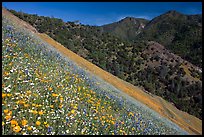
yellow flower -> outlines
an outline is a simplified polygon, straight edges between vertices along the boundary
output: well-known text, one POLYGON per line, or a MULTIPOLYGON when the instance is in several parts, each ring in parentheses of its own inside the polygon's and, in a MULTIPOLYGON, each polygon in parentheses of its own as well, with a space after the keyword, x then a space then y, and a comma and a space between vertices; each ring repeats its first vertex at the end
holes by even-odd
POLYGON ((38 94, 34 93, 33 95, 36 97, 38 97, 38 94))
POLYGON ((54 108, 54 106, 52 105, 49 106, 52 108, 54 108))
POLYGON ((24 55, 27 59, 29 56, 26 52, 24 55))
POLYGON ((7 94, 7 98, 8 97, 12 96, 12 94, 7 94))
POLYGON ((13 119, 10 121, 11 125, 18 125, 17 121, 13 119))
POLYGON ((7 120, 9 120, 11 117, 12 116, 8 115, 4 118, 7 120))
POLYGON ((21 127, 19 126, 15 126, 13 129, 13 131, 19 133, 17 132, 21 131, 21 127))
POLYGON ((37 112, 40 114, 38 115, 43 115, 44 112, 42 111, 37 112))
POLYGON ((2 126, 6 125, 5 124, 2 120, 2 126))
POLYGON ((35 109, 33 112, 33 114, 37 114, 38 113, 35 109))
POLYGON ((49 87, 50 92, 52 89, 52 87, 49 87))
POLYGON ((19 104, 19 101, 16 101, 16 104, 19 104))
POLYGON ((29 89, 26 93, 28 95, 30 95, 32 93, 29 89))
POLYGON ((32 129, 33 128, 29 126, 28 125, 27 130, 31 131, 32 129))
POLYGON ((21 124, 22 122, 22 126, 25 126, 28 122, 28 121, 24 119, 25 120, 22 120, 21 124))
POLYGON ((77 105, 76 105, 72 108, 77 109, 77 105))
POLYGON ((49 126, 49 124, 44 125, 46 126, 47 129, 49 126))
POLYGON ((38 126, 42 123, 40 121, 36 121, 36 125, 38 126))
POLYGON ((95 120, 99 118, 98 117, 94 117, 95 120))
POLYGON ((78 87, 78 91, 82 90, 81 89, 81 87, 78 87))
POLYGON ((59 108, 62 108, 63 105, 61 104, 60 103, 59 108))
POLYGON ((24 107, 29 107, 31 105, 27 104, 24 104, 24 107))
POLYGON ((12 111, 9 111, 7 115, 11 116, 12 115, 12 111))
POLYGON ((113 121, 110 122, 114 125, 116 123, 113 121))
POLYGON ((35 114, 39 113, 35 110, 31 110, 31 113, 35 114))
POLYGON ((71 110, 71 113, 74 114, 75 112, 75 110, 71 110))
POLYGON ((59 94, 52 93, 53 98, 54 97, 57 97, 58 95, 59 94))
POLYGON ((16 125, 11 125, 11 127, 14 127, 18 125, 16 125))
POLYGON ((60 101, 63 101, 63 97, 60 97, 60 101))
POLYGON ((9 73, 5 71, 4 74, 6 76, 10 75, 9 74, 9 73))
POLYGON ((131 112, 129 112, 129 116, 133 116, 133 113, 131 112))
POLYGON ((48 124, 46 123, 48 122, 44 122, 44 125, 48 124))
POLYGON ((6 97, 6 94, 2 93, 2 98, 6 97))
POLYGON ((134 126, 132 129, 133 130, 135 130, 134 126))
POLYGON ((19 104, 25 104, 25 101, 21 100, 20 99, 19 104))
POLYGON ((10 111, 7 109, 5 109, 4 112, 6 114, 10 111))
POLYGON ((10 66, 14 63, 10 62, 12 63, 9 63, 9 67, 10 66))

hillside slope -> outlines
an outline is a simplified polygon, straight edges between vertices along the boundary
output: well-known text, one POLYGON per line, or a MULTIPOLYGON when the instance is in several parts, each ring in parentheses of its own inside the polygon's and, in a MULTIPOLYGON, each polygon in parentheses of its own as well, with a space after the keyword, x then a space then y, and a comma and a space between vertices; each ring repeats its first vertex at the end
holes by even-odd
MULTIPOLYGON (((72 22, 64 22, 60 19, 28 14, 11 10, 11 12, 20 18, 32 24, 40 32, 46 33, 46 34, 63 45, 67 48, 101 68, 122 79, 135 85, 141 87, 150 93, 161 97, 173 103, 179 109, 202 119, 202 70, 196 66, 172 53, 165 48, 152 48, 160 44, 151 44, 145 40, 131 43, 107 32, 103 32, 100 27, 91 26, 80 24, 76 24, 72 22)), ((177 12, 170 12, 159 17, 149 22, 150 26, 161 26, 159 24, 167 25, 162 21, 163 17, 166 20, 171 21, 172 15, 177 12)), ((134 24, 134 20, 139 20, 137 19, 127 18, 119 24, 115 24, 116 26, 122 24, 122 26, 129 23, 130 27, 139 24, 134 24)), ((197 17, 190 16, 196 23, 197 17)), ((129 29, 127 24, 127 28, 123 28, 124 31, 129 29)), ((173 26, 174 32, 178 28, 173 26)), ((168 28, 167 32, 172 32, 168 28)), ((149 35, 153 35, 150 32, 149 35)))
POLYGON ((106 81, 129 95, 134 98, 146 105, 160 114, 168 118, 179 125, 180 126, 191 133, 200 134, 202 130, 201 122, 202 121, 197 118, 193 116, 181 111, 176 108, 172 104, 168 103, 164 100, 161 98, 157 96, 153 96, 146 93, 140 89, 124 81, 105 71, 91 63, 87 61, 79 56, 58 43, 48 36, 44 34, 39 34, 41 37, 43 39, 61 52, 63 53, 73 60, 78 64, 84 68, 85 68, 94 74, 102 78, 106 81), (195 128, 196 126, 197 130, 195 128))
POLYGON ((185 15, 180 13, 176 11, 169 11, 157 17, 156 17, 149 22, 147 24, 143 30, 138 36, 135 40, 148 40, 155 41, 163 45, 174 53, 180 56, 184 59, 199 67, 202 67, 202 15, 185 15))
POLYGON ((83 68, 79 66, 73 61, 61 54, 58 50, 47 43, 37 36, 38 35, 24 26, 30 26, 24 22, 22 22, 4 10, 3 9, 2 28, 2 68, 3 72, 2 87, 2 130, 3 134, 32 135, 58 135, 62 135, 89 134, 87 135, 119 134, 123 135, 128 134, 187 134, 185 131, 181 130, 178 126, 164 118, 159 116, 158 114, 104 81, 100 78, 87 71, 83 68))
MULTIPOLYGON (((45 33, 55 40, 57 41, 67 48, 94 64, 116 76, 124 80, 142 88, 146 91, 152 94, 157 95, 172 103, 181 110, 202 119, 202 70, 196 66, 174 54, 163 46, 159 44, 155 44, 147 41, 149 39, 146 39, 131 43, 107 32, 103 33, 100 27, 78 24, 71 22, 64 22, 60 19, 41 16, 28 14, 11 10, 12 13, 33 26, 40 32, 45 33), (156 48, 157 46, 163 48, 156 48)), ((154 19, 148 23, 151 26, 155 26, 160 27, 160 24, 166 25, 166 23, 162 22, 162 18, 167 19, 171 21, 172 15, 175 12, 170 12, 159 17, 154 19)), ((127 28, 135 25, 134 20, 128 18, 121 22, 123 24, 130 23, 127 28)), ((173 30, 176 31, 176 25, 170 24, 173 25, 173 30)), ((150 34, 155 35, 152 30, 150 34)), ((191 28, 191 25, 186 25, 191 28)), ((115 25, 120 25, 120 23, 115 25)), ((178 16, 175 21, 178 19, 178 16)))
MULTIPOLYGON (((108 73, 94 65, 89 62, 78 56, 61 45, 50 38, 44 34, 38 34, 39 36, 49 43, 58 50, 65 54, 67 56, 78 64, 86 68, 91 72, 98 75, 100 77, 112 84, 117 88, 127 93, 141 102, 142 102, 154 110, 155 110, 159 113, 169 118, 183 128, 189 132, 195 134, 202 134, 201 124, 200 120, 196 118, 178 110, 174 107, 161 99, 157 99, 157 97, 151 96, 145 93, 139 89, 127 83, 108 73), (184 118, 188 119, 188 122, 184 120, 184 118), (173 114, 173 118, 171 118, 172 116, 173 114), (187 123, 190 122, 190 124, 187 123), (174 112, 176 113, 171 113, 174 112)), ((3 10, 4 15, 6 11, 3 10)))

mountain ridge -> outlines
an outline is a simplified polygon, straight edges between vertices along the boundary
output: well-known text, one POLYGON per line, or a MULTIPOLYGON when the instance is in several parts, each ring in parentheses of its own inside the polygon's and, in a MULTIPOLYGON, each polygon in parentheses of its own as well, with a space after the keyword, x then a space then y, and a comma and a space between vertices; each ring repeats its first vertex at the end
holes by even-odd
POLYGON ((117 22, 115 22, 108 24, 100 26, 101 29, 102 27, 103 32, 107 32, 112 33, 112 34, 117 36, 123 39, 129 39, 134 40, 136 37, 141 31, 145 26, 147 24, 148 20, 140 18, 128 17, 126 17, 117 22))
POLYGON ((168 12, 157 17, 153 19, 147 24, 142 33, 140 33, 136 39, 136 40, 140 39, 141 40, 152 40, 157 42, 163 45, 174 53, 178 55, 192 63, 200 67, 202 66, 202 44, 201 46, 202 40, 202 16, 200 15, 186 15, 173 11, 175 12, 168 12))
POLYGON ((178 55, 192 63, 200 67, 202 66, 202 44, 201 46, 202 38, 202 14, 198 14, 190 15, 183 14, 174 10, 170 10, 156 17, 151 20, 143 20, 143 22, 137 18, 129 17, 120 20, 120 21, 100 26, 103 32, 108 32, 115 36, 121 38, 130 42, 145 40, 155 41, 163 45, 174 53, 178 55), (133 23, 137 21, 139 23, 133 23), (189 40, 189 36, 190 38, 192 40, 189 40))

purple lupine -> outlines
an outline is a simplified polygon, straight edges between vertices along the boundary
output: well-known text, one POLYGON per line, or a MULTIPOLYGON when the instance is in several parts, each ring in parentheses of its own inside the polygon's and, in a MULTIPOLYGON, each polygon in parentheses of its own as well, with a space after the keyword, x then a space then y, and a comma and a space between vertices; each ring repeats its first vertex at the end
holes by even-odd
POLYGON ((7 25, 6 28, 7 30, 11 31, 13 27, 9 25, 7 25))
POLYGON ((117 129, 118 125, 118 122, 116 122, 115 126, 117 129))
POLYGON ((48 127, 48 132, 49 134, 52 130, 52 127, 48 127))
POLYGON ((69 120, 66 116, 66 122, 67 124, 69 120))
POLYGON ((24 71, 27 76, 28 74, 28 70, 26 68, 25 71, 24 71))
POLYGON ((114 131, 114 135, 117 135, 117 131, 115 129, 114 131))

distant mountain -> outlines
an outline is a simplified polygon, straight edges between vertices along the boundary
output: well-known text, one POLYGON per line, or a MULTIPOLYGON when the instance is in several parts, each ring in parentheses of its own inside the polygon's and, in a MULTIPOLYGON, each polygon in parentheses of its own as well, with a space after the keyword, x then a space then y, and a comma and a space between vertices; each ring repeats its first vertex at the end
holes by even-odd
POLYGON ((117 22, 101 26, 103 32, 109 32, 114 35, 118 37, 131 42, 138 41, 155 41, 163 45, 174 53, 189 61, 195 65, 201 67, 202 65, 202 15, 185 15, 173 10, 165 13, 155 18, 150 21, 143 19, 139 19, 131 17, 127 17, 117 22))
POLYGON ((155 18, 149 22, 148 23, 143 30, 137 37, 135 40, 151 40, 156 41, 161 44, 165 46, 165 47, 183 58, 200 67, 202 66, 202 16, 200 15, 185 15, 175 11, 170 11, 166 13, 159 16, 155 18))
POLYGON ((136 39, 136 37, 142 30, 148 22, 148 20, 139 18, 129 17, 127 17, 121 20, 120 21, 105 25, 101 26, 101 27, 103 31, 104 32, 108 32, 113 34, 123 39, 128 40, 132 40, 136 39))

